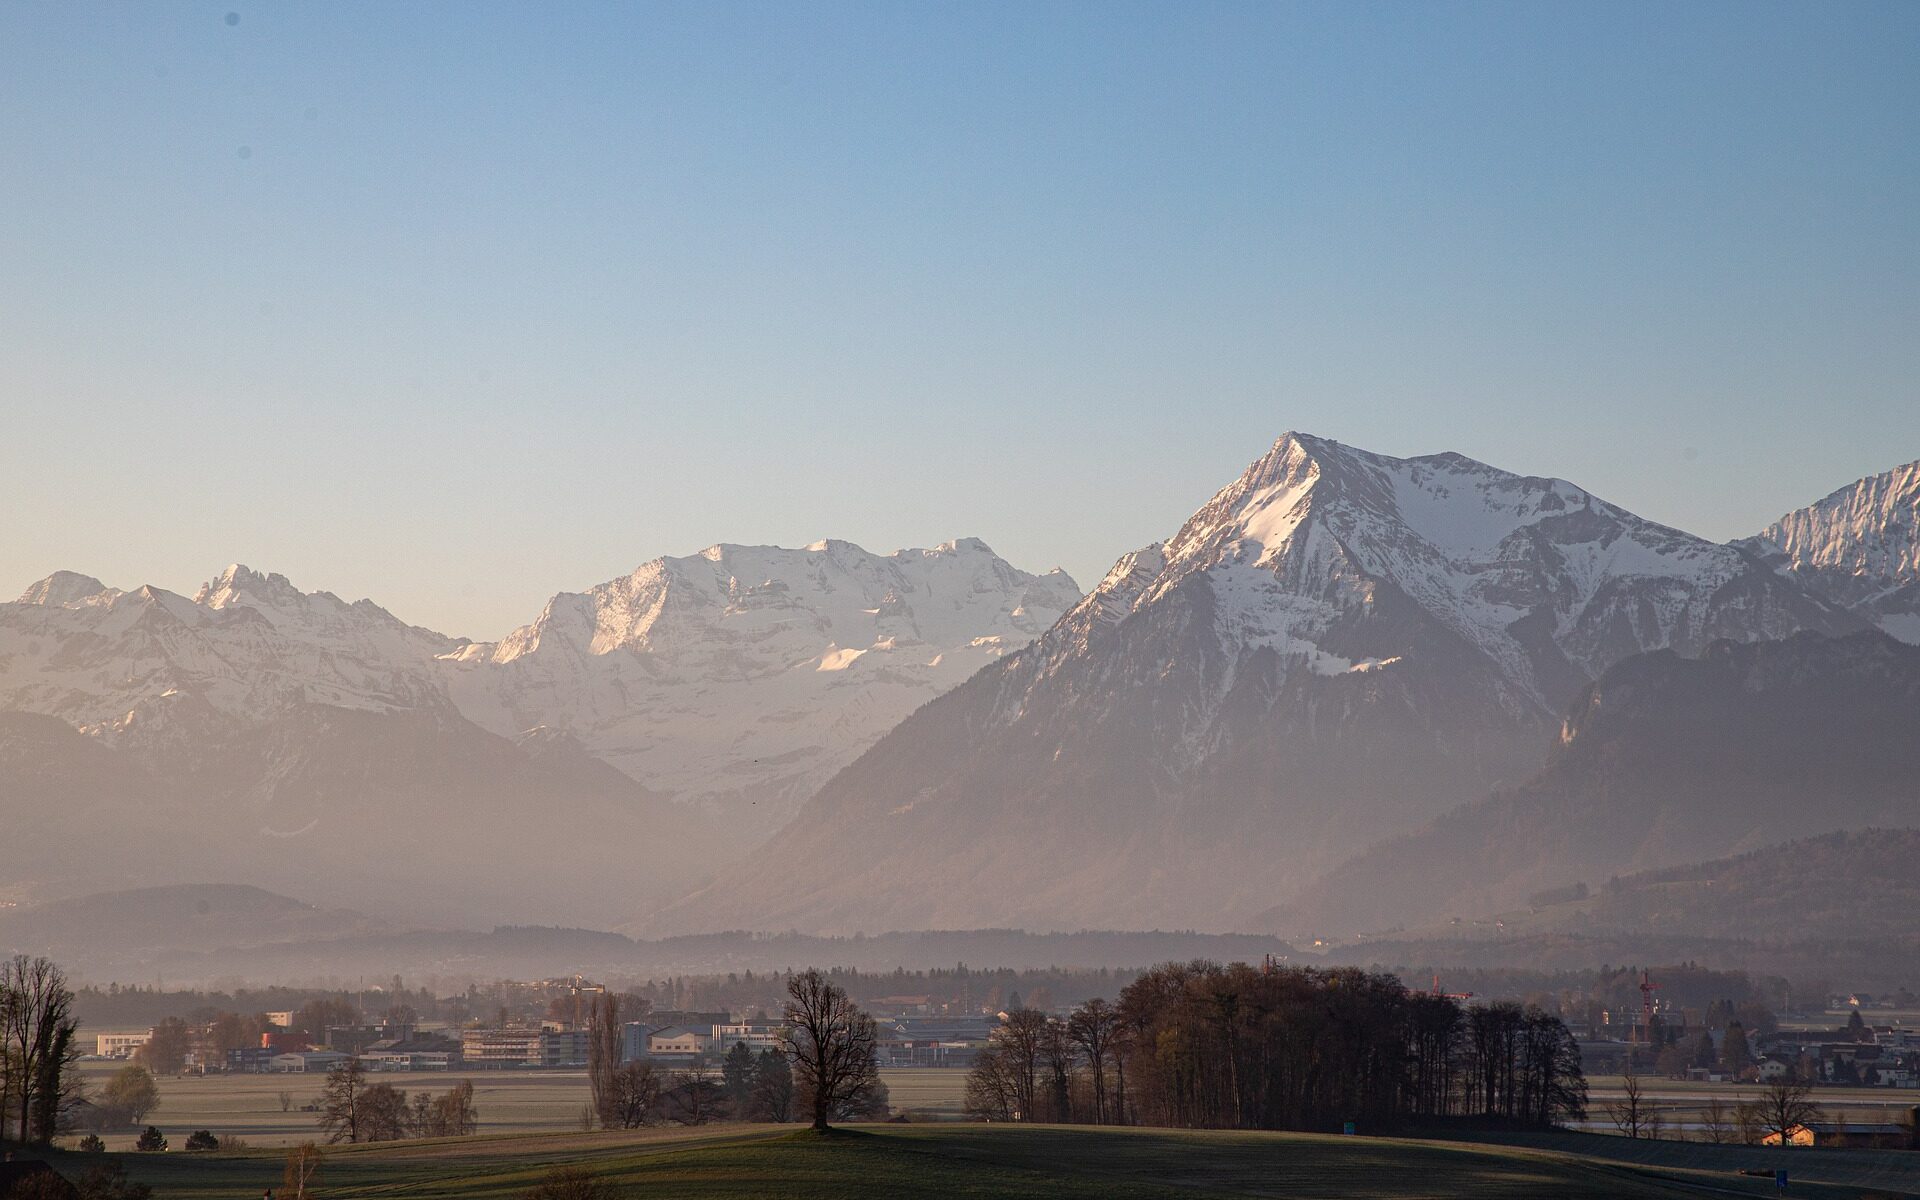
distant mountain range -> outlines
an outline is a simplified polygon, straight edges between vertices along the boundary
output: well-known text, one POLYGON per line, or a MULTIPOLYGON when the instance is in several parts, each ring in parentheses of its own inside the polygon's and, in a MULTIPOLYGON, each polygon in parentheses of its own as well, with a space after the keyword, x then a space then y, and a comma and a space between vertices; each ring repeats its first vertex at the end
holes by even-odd
POLYGON ((1368 931, 1452 911, 1471 917, 1574 882, 1736 853, 1823 830, 1920 824, 1899 779, 1912 745, 1909 642, 1920 641, 1920 462, 1859 482, 1740 541, 1722 545, 1649 521, 1564 481, 1511 473, 1451 453, 1401 459, 1289 433, 1166 539, 1125 555, 1088 596, 1063 574, 1018 571, 973 538, 881 556, 832 540, 797 549, 721 545, 551 600, 539 618, 494 644, 458 640, 236 565, 189 597, 56 572, 0 613, 0 902, 208 878, 267 887, 404 922, 610 924, 638 933, 744 928, 819 932, 981 926, 1368 931))
POLYGON ((373 603, 299 591, 283 577, 232 566, 190 598, 149 586, 126 593, 69 571, 52 575, 0 610, 0 821, 24 837, 0 838, 0 898, 46 898, 113 884, 204 878, 294 887, 328 904, 370 904, 414 920, 583 922, 669 899, 768 834, 807 792, 915 707, 1045 628, 1079 596, 1070 578, 1019 572, 972 538, 879 556, 838 541, 797 550, 719 545, 691 558, 655 560, 625 579, 553 599, 540 619, 497 644, 476 644, 407 625, 373 603))
POLYGON ((1152 925, 1241 926, 1360 848, 1530 776, 1541 766, 1566 706, 1610 665, 1653 648, 1698 655, 1717 640, 1760 641, 1808 631, 1837 635, 1868 628, 1868 619, 1794 570, 1745 545, 1719 545, 1640 518, 1563 481, 1511 474, 1452 453, 1401 460, 1291 433, 1198 511, 1172 538, 1125 556, 1085 600, 1035 643, 917 712, 829 783, 786 830, 689 901, 655 919, 662 929, 698 922, 844 930, 905 924, 1152 925))

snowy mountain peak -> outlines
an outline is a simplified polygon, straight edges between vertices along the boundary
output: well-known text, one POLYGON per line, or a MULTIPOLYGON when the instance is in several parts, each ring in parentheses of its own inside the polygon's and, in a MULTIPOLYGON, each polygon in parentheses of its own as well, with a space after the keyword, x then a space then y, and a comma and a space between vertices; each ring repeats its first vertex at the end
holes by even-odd
POLYGON ((191 710, 199 721, 261 722, 305 702, 381 712, 441 704, 433 659, 460 644, 433 632, 406 626, 372 603, 345 604, 327 592, 303 594, 280 574, 264 575, 234 563, 190 598, 149 584, 125 594, 86 576, 61 572, 35 585, 15 604, 0 604, 0 707, 58 716, 80 729, 110 738, 152 735, 191 710))
MULTIPOLYGON (((195 604, 215 609, 228 608, 243 596, 251 596, 260 602, 279 607, 298 605, 308 598, 284 576, 277 573, 261 574, 238 562, 229 565, 212 580, 202 585, 193 598, 195 604)), ((331 596, 327 593, 315 593, 321 596, 331 596)))
POLYGON ((1656 646, 1699 647, 1716 637, 1778 637, 1807 626, 1845 631, 1849 617, 1795 586, 1777 586, 1749 555, 1637 517, 1564 480, 1511 473, 1453 452, 1400 459, 1291 431, 1199 509, 1166 544, 1124 558, 1080 608, 1100 619, 1073 621, 1057 635, 1079 644, 1119 616, 1155 603, 1198 580, 1213 597, 1212 615, 1230 658, 1263 647, 1320 672, 1351 669, 1375 661, 1407 662, 1419 652, 1404 621, 1389 625, 1401 640, 1378 645, 1349 631, 1384 605, 1410 604, 1431 625, 1482 653, 1533 703, 1551 711, 1612 660, 1656 646))
POLYGON ((1097 588, 1039 640, 916 712, 814 796, 802 818, 684 907, 695 927, 925 928, 1114 922, 1146 928, 1197 922, 1232 928, 1237 906, 1267 902, 1367 840, 1396 833, 1537 768, 1558 713, 1608 665, 1655 647, 1694 653, 1719 637, 1751 642, 1808 629, 1845 633, 1859 622, 1746 553, 1646 521, 1561 480, 1511 474, 1453 452, 1401 459, 1290 432, 1211 498, 1168 540, 1122 557, 1097 588))
POLYGON ((1777 521, 1747 543, 1785 573, 1862 614, 1902 641, 1920 644, 1920 460, 1859 481, 1777 521))
POLYGON ((768 831, 831 774, 912 709, 1041 634, 1080 599, 1079 589, 1063 571, 1034 576, 1003 561, 978 538, 962 538, 933 547, 874 554, 851 542, 828 538, 800 548, 719 543, 688 557, 659 558, 585 592, 556 594, 538 620, 494 644, 465 646, 445 657, 451 694, 461 711, 485 728, 508 735, 539 725, 565 731, 643 783, 739 816, 754 831, 768 831))
POLYGON ((119 594, 109 589, 99 580, 87 575, 61 570, 30 586, 19 598, 17 604, 62 607, 92 601, 106 601, 119 594))

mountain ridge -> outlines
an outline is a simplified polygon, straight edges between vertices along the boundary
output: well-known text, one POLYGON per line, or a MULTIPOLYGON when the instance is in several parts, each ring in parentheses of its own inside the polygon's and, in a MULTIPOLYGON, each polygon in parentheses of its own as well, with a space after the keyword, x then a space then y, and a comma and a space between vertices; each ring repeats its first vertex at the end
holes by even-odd
POLYGON ((945 925, 1113 922, 1217 927, 1268 906, 1259 897, 1299 886, 1330 857, 1523 778, 1537 768, 1561 707, 1604 665, 1655 645, 1695 650, 1722 636, 1775 637, 1805 628, 1848 633, 1866 622, 1769 568, 1755 554, 1643 520, 1566 482, 1504 472, 1453 453, 1398 460, 1303 434, 1287 434, 1196 511, 1173 537, 1123 557, 1095 589, 1036 641, 916 712, 826 785, 784 832, 708 889, 658 917, 664 930, 697 919, 846 931, 911 920, 945 925), (782 864, 807 863, 803 880, 782 864))
POLYGON ((1380 841, 1332 869, 1303 895, 1262 915, 1260 927, 1355 933, 1450 915, 1468 917, 1518 907, 1530 892, 1741 853, 1806 834, 1920 822, 1920 651, 1874 629, 1833 639, 1809 632, 1777 642, 1717 643, 1697 659, 1659 650, 1624 660, 1596 682, 1569 714, 1546 767, 1530 781, 1446 813, 1418 830, 1380 841))

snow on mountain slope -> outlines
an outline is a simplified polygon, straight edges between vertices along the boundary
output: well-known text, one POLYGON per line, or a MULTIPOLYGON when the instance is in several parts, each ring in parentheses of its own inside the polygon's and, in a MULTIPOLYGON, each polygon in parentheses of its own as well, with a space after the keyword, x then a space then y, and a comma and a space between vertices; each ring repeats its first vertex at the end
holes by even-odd
POLYGON ((430 631, 406 625, 370 601, 344 602, 327 592, 302 593, 278 574, 262 575, 236 563, 189 598, 151 586, 124 593, 72 572, 60 572, 34 585, 15 604, 0 603, 0 708, 57 716, 81 730, 114 740, 156 733, 188 710, 203 718, 250 723, 302 702, 380 711, 442 704, 433 661, 461 643, 430 631))
POLYGON ((840 929, 980 925, 1220 926, 1269 906, 1332 859, 1537 769, 1561 709, 1607 665, 1653 647, 1693 652, 1716 638, 1747 640, 1859 629, 1861 621, 1771 570, 1752 554, 1645 521, 1566 482, 1510 474, 1451 453, 1402 460, 1290 433, 1164 542, 1131 554, 1041 639, 914 714, 824 788, 796 823, 657 926, 840 929))
POLYGON ((1751 540, 1754 548, 1810 588, 1855 611, 1906 643, 1920 644, 1920 460, 1844 487, 1818 502, 1783 517, 1751 540))
POLYGON ((591 751, 654 788, 725 815, 744 840, 756 841, 779 826, 817 787, 912 710, 1040 634, 1080 598, 1077 586, 1061 571, 1034 576, 1009 565, 975 538, 878 556, 844 541, 822 541, 801 549, 718 544, 694 556, 655 559, 624 578, 553 598, 539 619, 497 643, 466 645, 443 656, 449 693, 460 710, 485 728, 504 734, 540 725, 567 731, 591 751))
POLYGON ((1565 481, 1515 475, 1452 453, 1398 460, 1292 433, 1199 511, 1167 545, 1165 566, 1134 603, 1153 603, 1195 574, 1205 575, 1221 603, 1222 638, 1244 645, 1274 645, 1304 657, 1315 671, 1331 674, 1377 658, 1329 653, 1315 641, 1352 606, 1364 606, 1381 582, 1395 587, 1440 624, 1482 653, 1531 698, 1556 711, 1569 698, 1568 675, 1589 679, 1614 660, 1653 646, 1698 647, 1718 636, 1777 637, 1832 616, 1795 589, 1773 587, 1747 554, 1634 516, 1565 481))

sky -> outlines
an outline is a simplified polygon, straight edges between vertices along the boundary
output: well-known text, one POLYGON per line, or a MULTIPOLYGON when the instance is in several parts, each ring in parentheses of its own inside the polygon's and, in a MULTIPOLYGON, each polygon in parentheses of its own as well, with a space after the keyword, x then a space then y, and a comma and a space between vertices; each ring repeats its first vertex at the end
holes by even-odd
POLYGON ((270 4, 10 3, 0 16, 0 595, 61 568, 188 592, 235 560, 456 635, 493 638, 536 616, 546 599, 718 541, 796 545, 835 536, 881 551, 975 535, 1030 571, 1062 565, 1090 587, 1120 553, 1164 536, 1288 429, 1402 456, 1452 449, 1515 471, 1567 478, 1642 515, 1719 539, 1742 535, 1853 480, 1920 456, 1920 4, 1746 4, 270 4))

